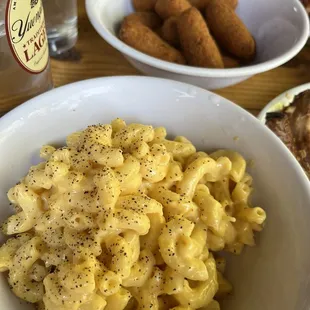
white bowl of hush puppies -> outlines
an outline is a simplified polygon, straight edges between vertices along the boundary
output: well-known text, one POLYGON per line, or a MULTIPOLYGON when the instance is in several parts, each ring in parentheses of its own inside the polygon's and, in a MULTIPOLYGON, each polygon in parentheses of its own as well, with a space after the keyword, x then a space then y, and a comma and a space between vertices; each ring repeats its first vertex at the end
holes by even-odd
POLYGON ((143 0, 86 0, 87 13, 92 24, 99 34, 110 44, 124 55, 132 65, 145 74, 158 77, 168 78, 196 85, 208 89, 217 89, 233 85, 243 81, 254 75, 276 68, 293 58, 304 47, 309 35, 309 20, 305 9, 299 0, 143 0))

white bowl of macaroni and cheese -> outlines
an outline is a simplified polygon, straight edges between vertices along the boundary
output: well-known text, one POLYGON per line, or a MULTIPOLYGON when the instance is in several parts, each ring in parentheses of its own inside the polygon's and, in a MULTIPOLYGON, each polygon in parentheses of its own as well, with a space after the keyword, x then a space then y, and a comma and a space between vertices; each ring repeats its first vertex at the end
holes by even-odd
POLYGON ((31 100, 9 113, 0 120, 0 217, 2 224, 0 255, 0 308, 8 310, 22 309, 97 310, 122 309, 225 310, 301 310, 310 307, 308 276, 310 269, 310 259, 308 226, 310 194, 308 180, 296 160, 275 136, 256 119, 248 113, 222 97, 196 87, 168 80, 140 77, 118 77, 84 81, 59 88, 31 100))

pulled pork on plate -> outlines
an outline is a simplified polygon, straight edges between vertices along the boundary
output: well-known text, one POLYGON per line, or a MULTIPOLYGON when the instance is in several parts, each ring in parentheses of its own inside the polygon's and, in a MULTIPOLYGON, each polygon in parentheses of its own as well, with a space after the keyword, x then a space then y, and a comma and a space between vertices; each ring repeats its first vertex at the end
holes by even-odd
POLYGON ((309 177, 310 177, 310 89, 296 96, 293 102, 289 106, 278 112, 271 112, 266 115, 266 124, 287 146, 302 166, 309 177))

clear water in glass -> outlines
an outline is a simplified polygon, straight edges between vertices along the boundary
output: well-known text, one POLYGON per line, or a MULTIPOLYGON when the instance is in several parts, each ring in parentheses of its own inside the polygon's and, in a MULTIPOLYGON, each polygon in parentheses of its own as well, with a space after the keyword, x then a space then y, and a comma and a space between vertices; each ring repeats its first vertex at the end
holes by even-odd
POLYGON ((67 51, 73 47, 76 43, 78 35, 77 22, 78 21, 77 14, 77 0, 43 0, 44 9, 47 32, 49 43, 50 55, 55 56, 63 53, 67 51))

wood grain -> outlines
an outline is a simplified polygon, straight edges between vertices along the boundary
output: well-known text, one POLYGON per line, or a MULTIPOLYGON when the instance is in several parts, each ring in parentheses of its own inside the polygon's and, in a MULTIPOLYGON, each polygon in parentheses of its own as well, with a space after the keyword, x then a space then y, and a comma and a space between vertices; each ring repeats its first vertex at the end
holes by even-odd
MULTIPOLYGON (((130 75, 141 75, 138 71, 130 65, 120 53, 108 44, 98 35, 89 22, 85 9, 84 0, 78 0, 79 14, 79 39, 77 43, 76 48, 81 57, 79 60, 51 60, 53 78, 55 87, 86 79, 107 76, 130 75)), ((255 115, 271 100, 281 93, 291 88, 310 81, 310 46, 308 45, 293 59, 286 64, 278 68, 262 74, 257 75, 242 83, 231 87, 216 91, 216 93, 226 98, 247 109, 255 115)))
MULTIPOLYGON (((127 75, 141 75, 138 71, 130 65, 120 53, 104 41, 95 31, 89 23, 85 10, 84 1, 79 0, 79 40, 76 48, 81 52, 82 58, 80 62, 76 63, 68 63, 56 61, 52 61, 53 75, 55 86, 63 85, 72 82, 89 78, 104 76, 127 75)), ((279 94, 291 88, 310 81, 310 46, 306 46, 295 58, 288 63, 278 68, 262 74, 257 75, 242 83, 231 87, 216 91, 214 91, 220 95, 234 102, 256 114, 270 101, 279 94)))

